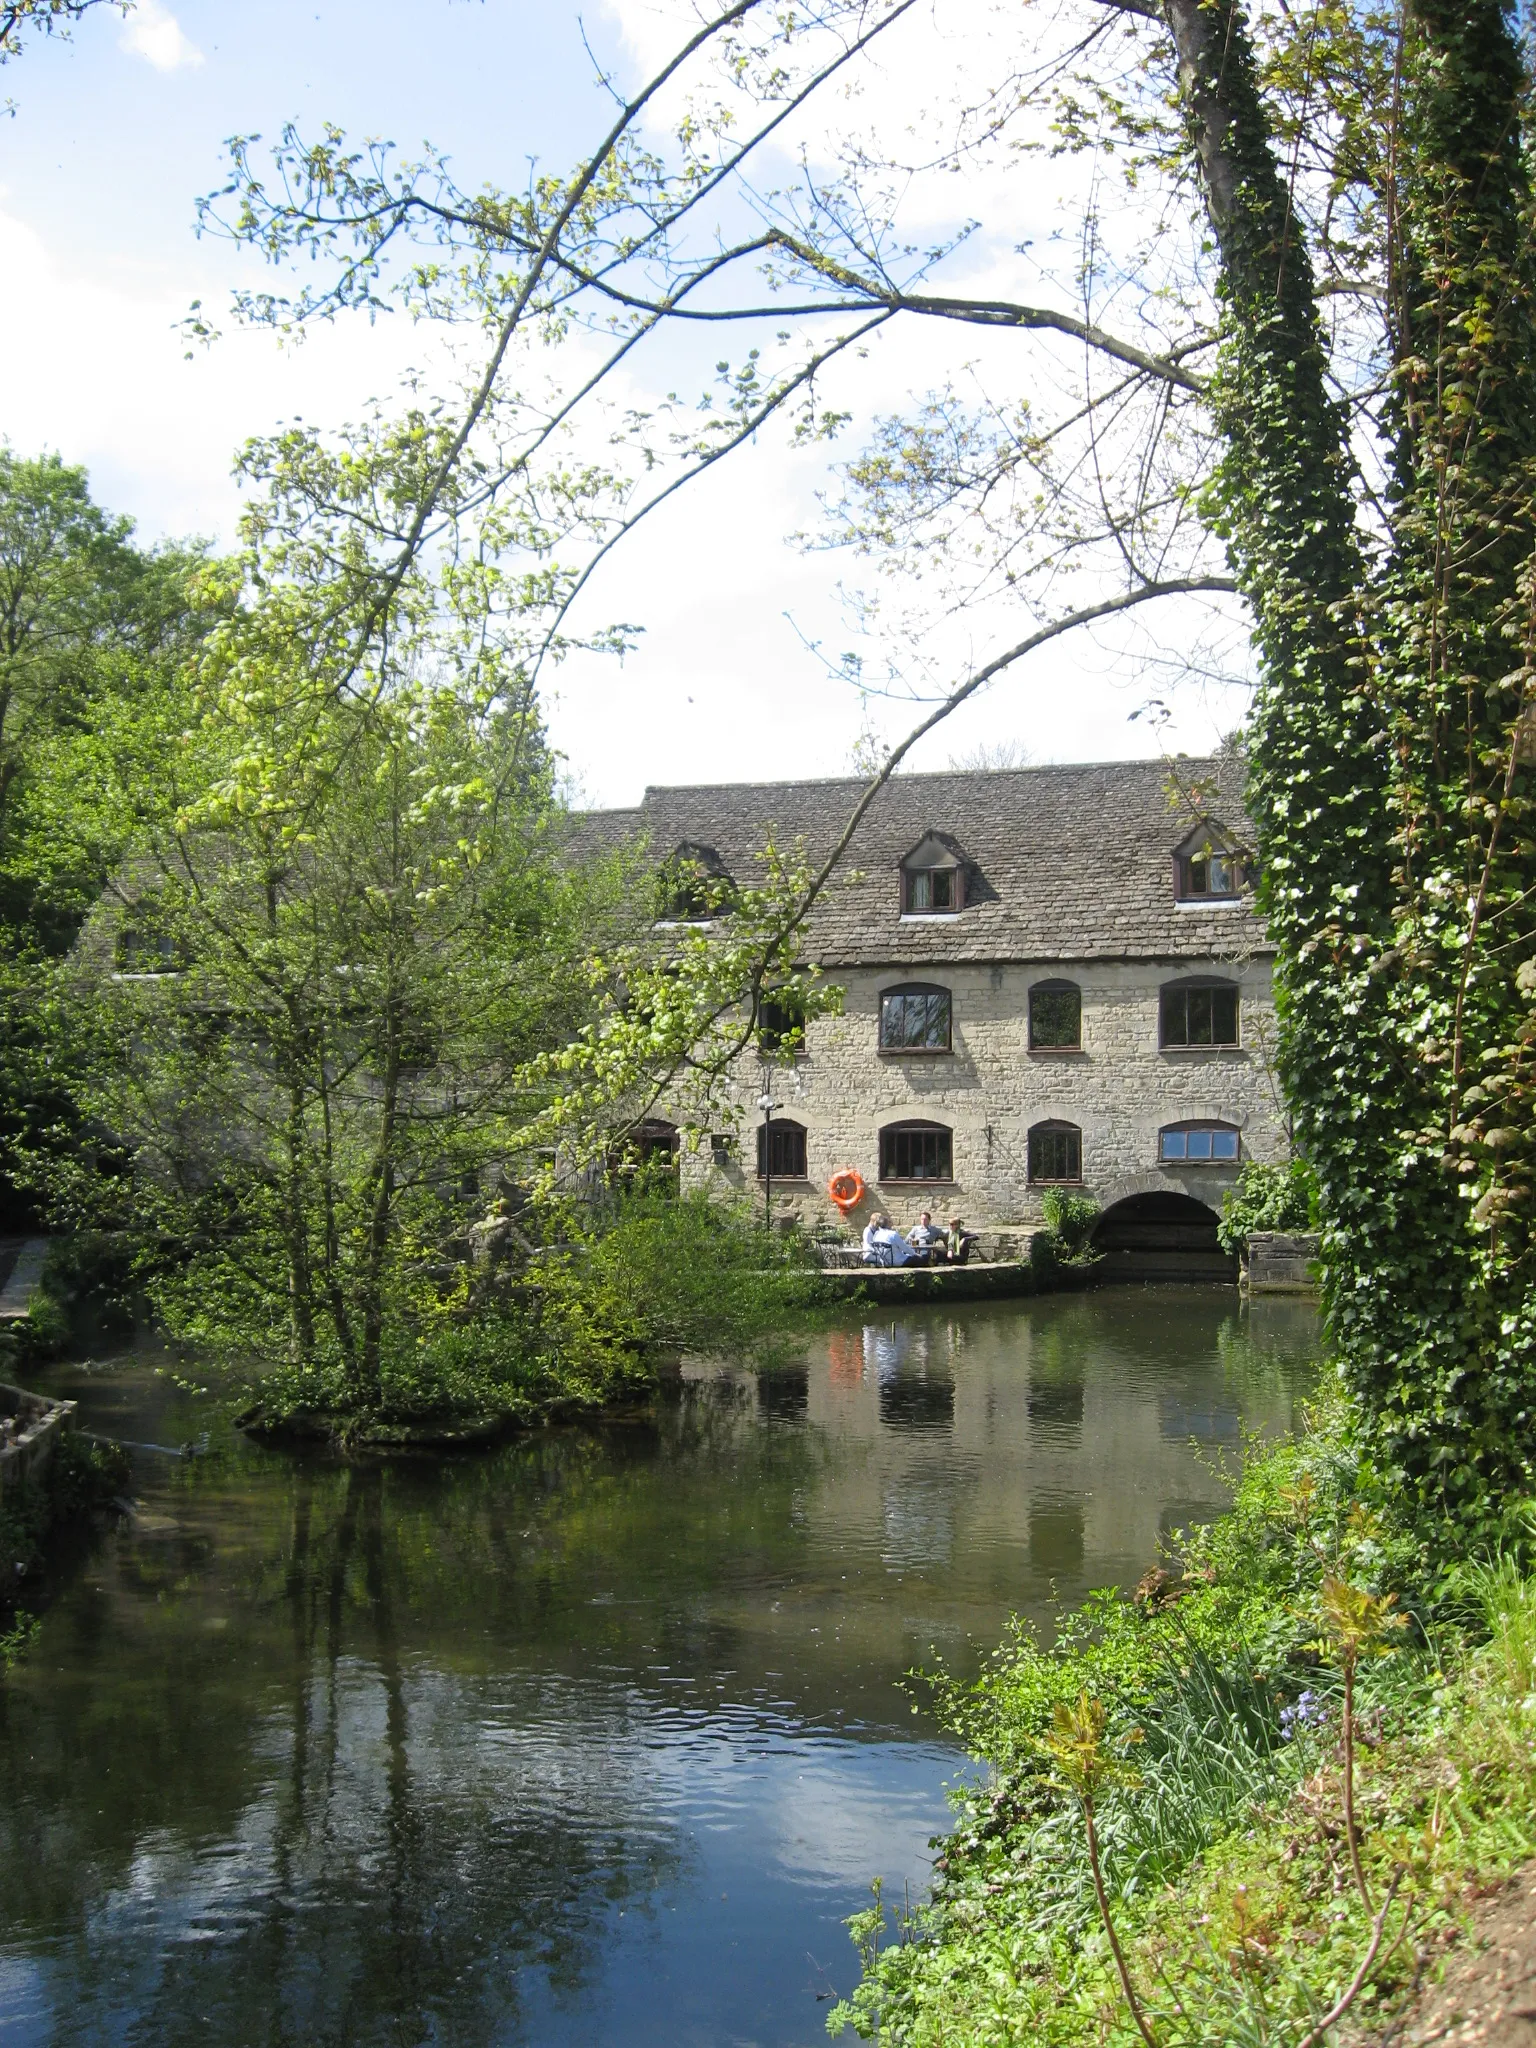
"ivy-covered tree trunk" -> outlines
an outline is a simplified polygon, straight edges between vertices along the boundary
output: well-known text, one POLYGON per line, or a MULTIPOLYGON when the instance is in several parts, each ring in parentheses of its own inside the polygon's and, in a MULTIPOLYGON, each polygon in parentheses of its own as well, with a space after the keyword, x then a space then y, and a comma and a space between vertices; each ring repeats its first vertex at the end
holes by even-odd
POLYGON ((1278 947, 1282 1069, 1300 1140, 1323 1185, 1328 1311, 1341 1362, 1396 1466, 1452 1512, 1483 1513, 1493 1487, 1530 1476, 1533 1430, 1531 1015, 1519 971, 1536 950, 1536 859, 1518 744, 1520 711, 1532 676, 1527 459, 1534 425, 1521 63, 1498 0, 1419 0, 1405 22, 1394 285, 1397 471, 1389 569, 1375 576, 1357 537, 1345 416, 1329 397, 1313 277, 1271 141, 1243 8, 1232 0, 1166 0, 1184 108, 1221 259, 1224 335, 1214 402, 1226 449, 1212 504, 1255 621, 1261 680, 1254 721, 1252 795, 1265 906, 1278 947))

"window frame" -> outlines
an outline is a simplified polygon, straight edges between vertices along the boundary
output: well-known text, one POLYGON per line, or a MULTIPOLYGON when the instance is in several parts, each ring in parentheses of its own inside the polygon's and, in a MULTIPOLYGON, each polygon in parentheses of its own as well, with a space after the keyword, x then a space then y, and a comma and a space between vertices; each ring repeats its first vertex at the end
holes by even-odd
POLYGON ((901 868, 901 913, 905 916, 921 917, 926 916, 947 917, 960 915, 965 905, 964 866, 957 860, 946 860, 922 866, 913 866, 904 861, 901 868), (931 877, 942 874, 949 879, 950 903, 942 905, 932 903, 920 904, 914 901, 914 885, 919 877, 931 877))
POLYGON ((928 1057, 952 1054, 954 1045, 953 991, 944 985, 922 982, 903 982, 878 991, 877 1026, 877 1049, 880 1057, 928 1057), (945 1028, 943 1045, 889 1044, 886 1040, 886 1013, 888 1001, 893 998, 920 996, 943 996, 945 1005, 945 1028))
POLYGON ((928 1119, 901 1119, 881 1127, 877 1136, 879 1165, 878 1179, 881 1184, 934 1187, 954 1184, 953 1128, 928 1119), (899 1139, 930 1138, 942 1142, 938 1152, 947 1154, 947 1170, 929 1174, 905 1175, 893 1171, 892 1151, 899 1139))
POLYGON ((1210 976, 1196 977, 1162 983, 1158 991, 1158 1041, 1160 1051, 1205 1052, 1240 1050, 1243 1044, 1241 986, 1238 982, 1210 976), (1233 1034, 1231 1038, 1216 1038, 1214 1010, 1211 1027, 1213 1036, 1207 1041, 1188 1038, 1188 996, 1198 993, 1230 995, 1233 1005, 1233 1034), (1184 998, 1184 1038, 1169 1036, 1168 1013, 1170 998, 1184 998))
POLYGON ((736 893, 735 884, 716 850, 698 843, 682 841, 657 871, 657 914, 653 920, 654 927, 662 929, 710 926, 732 909, 736 893))
POLYGON ((1026 1136, 1026 1172, 1028 1186, 1079 1186, 1083 1184, 1083 1149, 1081 1128, 1065 1119, 1049 1118, 1041 1120, 1029 1127, 1026 1136), (1049 1137, 1069 1137, 1075 1141, 1077 1170, 1075 1175, 1051 1175, 1038 1172, 1036 1162, 1036 1140, 1049 1137))
POLYGON ((795 1119, 775 1117, 765 1123, 760 1120, 756 1126, 756 1176, 758 1180, 808 1180, 807 1128, 795 1119), (765 1154, 771 1151, 774 1138, 797 1140, 798 1167, 773 1166, 771 1174, 765 1171, 765 1154))
POLYGON ((1177 901, 1195 903, 1229 903, 1239 900, 1247 883, 1247 865, 1240 851, 1211 838, 1202 845, 1183 849, 1175 857, 1175 892, 1177 901), (1208 869, 1213 860, 1226 862, 1230 877, 1229 887, 1217 888, 1195 886, 1195 871, 1197 867, 1208 869))
POLYGON ((1051 978, 1031 984, 1028 990, 1027 1047, 1031 1054, 1055 1055, 1081 1053, 1083 1045, 1082 1023, 1083 995, 1081 985, 1064 978, 1051 978), (1049 1044, 1037 1042, 1035 1004, 1038 995, 1062 995, 1069 992, 1075 996, 1077 1007, 1077 1025, 1075 1037, 1071 1043, 1049 1044))
POLYGON ((796 1059, 806 1056, 806 1019, 804 1000, 786 1003, 779 999, 787 991, 767 991, 759 998, 756 1037, 759 1056, 765 1059, 796 1059), (786 1053, 786 1040, 795 1040, 786 1053))
POLYGON ((1239 1127, 1221 1118, 1197 1118, 1177 1121, 1159 1128, 1157 1139, 1157 1162, 1159 1166, 1192 1167, 1238 1167, 1243 1161, 1242 1133, 1239 1127), (1233 1139, 1233 1149, 1229 1155, 1218 1156, 1213 1146, 1205 1156, 1191 1156, 1187 1150, 1181 1155, 1170 1155, 1165 1149, 1165 1140, 1171 1136, 1207 1135, 1213 1137, 1218 1134, 1233 1139))
POLYGON ((191 965, 191 950, 186 939, 160 901, 150 896, 137 899, 120 918, 112 937, 112 976, 117 981, 144 981, 180 978, 191 965))

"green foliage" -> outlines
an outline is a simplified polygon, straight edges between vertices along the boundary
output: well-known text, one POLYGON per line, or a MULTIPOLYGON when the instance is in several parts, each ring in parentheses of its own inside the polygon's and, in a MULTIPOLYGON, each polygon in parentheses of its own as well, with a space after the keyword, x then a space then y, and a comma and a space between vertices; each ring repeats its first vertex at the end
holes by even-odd
POLYGON ((1202 160, 1221 259, 1224 342, 1212 400, 1225 451, 1207 502, 1253 615, 1261 678, 1250 740, 1262 905, 1279 950, 1280 1070, 1300 1146, 1319 1176, 1326 1306, 1343 1369, 1402 1479, 1453 1521, 1489 1526, 1501 1492, 1530 1486, 1536 1442, 1536 1197, 1532 1193, 1536 967, 1536 805, 1522 736, 1532 672, 1530 467, 1536 410, 1525 71, 1512 19, 1498 2, 1414 7, 1405 18, 1392 123, 1394 217, 1384 261, 1402 298, 1385 340, 1391 484, 1380 553, 1362 546, 1350 477, 1349 422, 1332 392, 1309 253, 1298 231, 1246 14, 1236 0, 1169 7, 1181 64, 1181 101, 1202 160))
POLYGON ((1092 1251, 1091 1240, 1100 1212, 1098 1202, 1091 1197, 1057 1187, 1046 1189, 1042 1199, 1042 1211, 1049 1236, 1049 1251, 1052 1264, 1068 1268, 1083 1268, 1096 1263, 1100 1255, 1092 1251))
POLYGON ((69 1144, 74 1111, 45 1026, 49 967, 73 944, 83 919, 132 837, 137 804, 110 773, 114 752, 166 695, 178 695, 175 678, 212 623, 197 584, 198 555, 170 549, 147 553, 132 545, 130 521, 113 518, 92 502, 85 473, 50 456, 29 462, 0 446, 0 1044, 0 1210, 11 1209, 11 1228, 36 1224, 30 1202, 9 1183, 22 1153, 69 1144))
POLYGON ((1224 1195, 1218 1237, 1222 1247, 1230 1256, 1245 1257, 1250 1233, 1255 1231, 1295 1233, 1316 1229, 1318 1222, 1318 1193, 1315 1175, 1304 1160, 1297 1158, 1283 1165, 1272 1165, 1250 1160, 1244 1163, 1237 1182, 1224 1195))
POLYGON ((659 1354, 685 1349, 761 1358, 818 1303, 821 1285, 812 1246, 795 1235, 768 1234, 744 1206, 732 1209, 704 1195, 641 1188, 597 1209, 574 1205, 521 1219, 555 1233, 525 1261, 508 1267, 414 1338, 403 1321, 382 1357, 379 1395, 363 1401, 334 1364, 278 1365, 249 1386, 247 1420, 271 1430, 313 1429, 355 1440, 389 1441, 393 1435, 459 1437, 643 1396, 652 1388, 659 1354))
MULTIPOLYGON (((1136 2024, 1120 1997, 1126 1976, 1142 1987, 1159 2042, 1293 2044, 1339 1999, 1371 1945, 1376 1900, 1404 1884, 1415 1898, 1412 1943, 1428 1944, 1459 1917, 1465 1885, 1500 1875, 1536 1848, 1536 1785, 1525 1631, 1536 1584, 1509 1553, 1453 1592, 1412 1530, 1391 1518, 1381 1479, 1331 1412, 1303 1441, 1251 1452, 1229 1514, 1182 1537, 1182 1573, 1150 1572, 1133 1601, 1105 1592, 1065 1618, 1049 1647, 1022 1625, 975 1685, 937 1681, 942 1716, 993 1768, 992 1780, 959 1796, 957 1825, 938 1858, 932 1900, 901 1924, 891 1945, 870 1914, 858 1916, 864 1983, 828 2024, 906 2048, 971 2048, 1025 2039, 1055 2046, 1131 2040, 1136 2024), (1076 1780, 1062 1784, 1061 1750, 1090 1736, 1092 1756, 1107 1763, 1093 1784, 1106 1898, 1126 1954, 1122 1974, 1100 1923, 1076 1780), (1350 1778, 1341 1752, 1343 1658, 1369 1745, 1350 1778), (1356 1889, 1341 1821, 1353 1782, 1364 1887, 1356 1889), (1474 1589, 1482 1611, 1470 1635, 1452 1627, 1447 1602, 1474 1589), (1117 1761, 1134 1742, 1134 1771, 1117 1761)), ((1382 2011, 1413 1982, 1415 1948, 1385 1944, 1362 1999, 1382 2011)))

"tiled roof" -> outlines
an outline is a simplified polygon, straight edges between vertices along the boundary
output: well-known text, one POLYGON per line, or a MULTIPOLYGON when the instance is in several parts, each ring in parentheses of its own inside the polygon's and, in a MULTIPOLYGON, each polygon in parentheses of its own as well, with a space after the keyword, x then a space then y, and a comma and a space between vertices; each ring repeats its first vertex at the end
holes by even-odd
MULTIPOLYGON (((1242 845, 1251 832, 1241 804, 1241 761, 1179 759, 1176 778, 1165 761, 1124 762, 897 776, 881 791, 809 921, 805 955, 829 967, 954 961, 1235 956, 1268 949, 1263 924, 1249 905, 1219 909, 1175 907, 1172 854, 1200 817, 1175 786, 1200 788, 1207 816, 1242 845), (970 863, 964 911, 952 921, 900 916, 899 862, 929 831, 944 835, 970 863)), ((806 782, 651 787, 636 809, 588 813, 579 821, 577 841, 603 848, 638 842, 660 863, 685 841, 717 849, 727 873, 743 886, 757 879, 759 852, 770 834, 782 851, 799 842, 813 863, 824 857, 865 786, 855 778, 806 782)))

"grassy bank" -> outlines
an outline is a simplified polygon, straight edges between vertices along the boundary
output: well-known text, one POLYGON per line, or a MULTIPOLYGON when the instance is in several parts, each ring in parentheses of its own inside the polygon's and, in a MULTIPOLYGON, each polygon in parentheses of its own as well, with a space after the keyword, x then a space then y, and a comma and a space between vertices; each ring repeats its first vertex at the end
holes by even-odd
POLYGON ((1463 1917, 1472 1895, 1536 1852, 1536 1583, 1515 1516, 1510 1546, 1484 1561, 1443 1568, 1412 1531, 1395 1525, 1372 1472, 1351 1452, 1340 1417, 1328 1415, 1301 1441, 1251 1455, 1229 1514, 1190 1536, 1169 1571, 1150 1573, 1135 1597, 1096 1595, 1047 1648, 1021 1627, 972 1687, 937 1681, 942 1717, 993 1770, 991 1783, 966 1798, 938 1862, 931 1901, 901 1922, 876 1905, 854 1924, 865 1967, 858 1993, 832 2013, 829 2028, 908 2048, 976 2048, 1005 2043, 1302 2044, 1356 1987, 1341 2018, 1356 2028, 1399 2003, 1463 1917), (1343 1744, 1346 1687, 1353 1697, 1351 1757, 1343 1744))
MULTIPOLYGON (((767 1233, 755 1216, 708 1199, 653 1189, 628 1195, 603 1215, 573 1214, 537 1244, 514 1238, 512 1257, 492 1268, 424 1279, 418 1296, 393 1315, 378 1389, 362 1395, 349 1379, 344 1361, 321 1356, 301 1365, 279 1363, 243 1377, 243 1423, 258 1433, 323 1436, 358 1443, 465 1441, 643 1399, 654 1386, 661 1361, 683 1348, 761 1359, 814 1317, 825 1295, 813 1248, 796 1234, 767 1233)), ((178 1333, 198 1343, 197 1319, 181 1314, 178 1333)))

